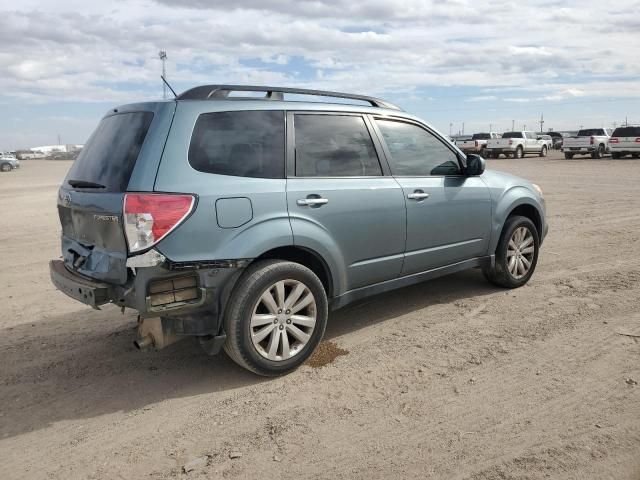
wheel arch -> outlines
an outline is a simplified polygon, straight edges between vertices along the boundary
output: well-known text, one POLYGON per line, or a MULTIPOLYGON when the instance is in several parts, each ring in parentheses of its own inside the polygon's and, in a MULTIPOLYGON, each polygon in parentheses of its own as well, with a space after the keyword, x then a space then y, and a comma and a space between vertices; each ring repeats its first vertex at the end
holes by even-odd
POLYGON ((289 261, 298 263, 308 268, 316 274, 324 286, 328 298, 332 297, 334 293, 334 282, 330 268, 324 258, 317 252, 309 248, 295 245, 288 245, 270 249, 254 259, 252 263, 256 261, 268 259, 276 259, 289 261))

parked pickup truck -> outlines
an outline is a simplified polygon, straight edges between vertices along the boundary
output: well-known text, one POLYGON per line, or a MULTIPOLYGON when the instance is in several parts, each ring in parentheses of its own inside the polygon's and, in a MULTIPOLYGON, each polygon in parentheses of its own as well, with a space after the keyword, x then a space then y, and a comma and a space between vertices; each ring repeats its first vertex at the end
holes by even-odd
POLYGON ((502 138, 492 139, 488 140, 487 147, 487 158, 498 158, 502 153, 507 157, 523 158, 526 153, 537 153, 541 157, 546 157, 548 150, 548 146, 547 141, 542 139, 536 132, 528 131, 516 131, 512 132, 506 132, 502 134, 502 138))
POLYGON ((605 153, 609 153, 609 141, 611 134, 611 130, 606 128, 591 128, 579 130, 575 136, 565 138, 563 142, 563 151, 566 159, 571 159, 576 155, 585 155, 590 154, 592 158, 598 159, 603 157, 605 153))
POLYGON ((473 134, 472 138, 459 143, 458 146, 465 154, 472 153, 478 154, 478 153, 482 156, 486 156, 486 148, 488 140, 500 138, 500 134, 496 132, 491 132, 489 133, 479 133, 473 134))
POLYGON ((634 158, 640 158, 640 126, 625 126, 616 128, 611 136, 609 143, 612 158, 616 159, 621 158, 629 154, 634 158))

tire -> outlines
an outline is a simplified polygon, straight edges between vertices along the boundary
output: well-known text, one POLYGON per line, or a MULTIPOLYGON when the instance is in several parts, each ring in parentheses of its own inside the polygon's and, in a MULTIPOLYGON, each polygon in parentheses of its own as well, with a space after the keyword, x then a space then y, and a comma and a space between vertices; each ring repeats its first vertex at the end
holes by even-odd
POLYGON ((482 148, 480 152, 480 155, 484 158, 488 158, 487 156, 488 152, 489 151, 485 148, 482 148))
POLYGON ((325 290, 320 280, 311 270, 300 264, 281 260, 263 260, 250 265, 238 281, 230 298, 224 320, 224 326, 227 337, 224 348, 229 357, 240 366, 262 376, 275 376, 289 373, 301 365, 313 352, 323 337, 328 317, 328 303, 325 290), (294 305, 301 305, 308 295, 312 296, 312 303, 287 316, 287 302, 291 300, 294 305), (274 302, 263 302, 262 298, 267 292, 274 302), (305 333, 310 335, 304 344, 299 338, 305 333), (260 318, 255 326, 251 324, 254 314, 260 318), (256 342, 253 336, 257 333, 265 336, 256 342), (299 287, 304 289, 296 300, 295 294, 299 287), (282 296, 278 295, 280 285, 282 285, 282 296), (315 314, 315 324, 311 326, 311 320, 315 314), (275 349, 269 348, 276 343, 275 349), (288 357, 286 351, 291 352, 288 357))
POLYGON ((591 157, 594 159, 601 159, 604 157, 605 149, 604 145, 599 145, 597 149, 596 150, 592 152, 591 157))
POLYGON ((617 152, 613 152, 611 153, 612 159, 619 159, 623 156, 619 153, 617 152))
POLYGON ((574 155, 575 154, 571 153, 565 152, 564 155, 565 159, 569 160, 573 159, 574 155))
POLYGON ((541 157, 546 157, 547 155, 547 146, 543 146, 541 151, 539 155, 541 157))
POLYGON ((634 153, 633 155, 632 153, 632 158, 636 159, 640 157, 640 154, 636 153, 634 153))
MULTIPOLYGON (((495 265, 482 271, 489 282, 504 288, 517 288, 526 284, 533 274, 536 268, 539 250, 539 234, 533 222, 526 217, 514 215, 508 218, 503 228, 495 254, 495 265), (523 253, 518 257, 516 251, 510 246, 511 240, 515 240, 517 245, 523 245, 522 252, 528 252, 531 245, 534 249, 529 253, 523 253), (530 264, 525 272, 520 271, 517 259, 523 257, 530 264), (522 232, 521 228, 526 232, 520 243, 515 236, 517 232, 522 232), (510 258, 516 258, 515 265, 515 275, 510 267, 510 258), (515 255, 507 255, 512 251, 515 255)), ((526 263, 522 262, 523 267, 526 267, 526 263)))
POLYGON ((8 172, 12 170, 12 165, 9 163, 4 163, 0 165, 0 171, 4 172, 8 172))
POLYGON ((520 159, 524 157, 524 152, 522 146, 518 146, 515 151, 514 156, 516 159, 520 159))

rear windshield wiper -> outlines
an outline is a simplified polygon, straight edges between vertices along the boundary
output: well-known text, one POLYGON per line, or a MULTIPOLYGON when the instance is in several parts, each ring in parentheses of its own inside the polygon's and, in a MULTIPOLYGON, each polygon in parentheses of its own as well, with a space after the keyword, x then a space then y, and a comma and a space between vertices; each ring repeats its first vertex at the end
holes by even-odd
POLYGON ((103 189, 107 187, 103 185, 98 183, 88 181, 80 180, 68 180, 67 182, 71 187, 76 188, 92 188, 103 189))

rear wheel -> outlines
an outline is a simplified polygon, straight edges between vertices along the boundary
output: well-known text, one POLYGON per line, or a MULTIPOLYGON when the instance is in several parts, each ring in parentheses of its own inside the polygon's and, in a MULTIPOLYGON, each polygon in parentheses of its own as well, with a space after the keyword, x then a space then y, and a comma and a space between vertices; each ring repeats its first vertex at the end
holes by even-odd
POLYGON ((12 170, 12 168, 11 164, 7 163, 4 163, 0 165, 0 171, 4 172, 8 172, 12 170))
POLYGON ((523 158, 524 154, 524 152, 522 146, 518 146, 516 149, 514 156, 518 159, 523 158))
POLYGON ((541 157, 546 157, 547 155, 547 145, 543 146, 541 151, 539 155, 541 157))
POLYGON ((640 157, 640 154, 636 153, 634 153, 633 155, 632 153, 632 158, 636 158, 636 159, 640 157))
POLYGON ((521 216, 513 216, 508 218, 504 226, 495 254, 495 265, 482 271, 488 280, 496 285, 507 288, 517 288, 527 283, 535 270, 537 262, 539 247, 539 234, 533 222, 528 218, 521 216))
POLYGON ((229 305, 224 321, 227 338, 224 348, 229 357, 242 367, 263 376, 275 376, 290 372, 303 363, 315 349, 324 335, 328 313, 328 304, 325 290, 320 280, 312 271, 300 264, 278 260, 265 260, 251 265, 239 280, 229 301, 229 305))
POLYGON ((597 159, 602 159, 604 155, 605 151, 605 149, 604 145, 599 145, 597 149, 592 152, 592 158, 597 159))
POLYGON ((574 155, 575 154, 571 153, 565 152, 564 155, 565 159, 569 159, 567 160, 573 159, 574 155))
POLYGON ((623 156, 619 153, 617 152, 612 152, 611 156, 612 156, 613 159, 619 159, 623 156))

